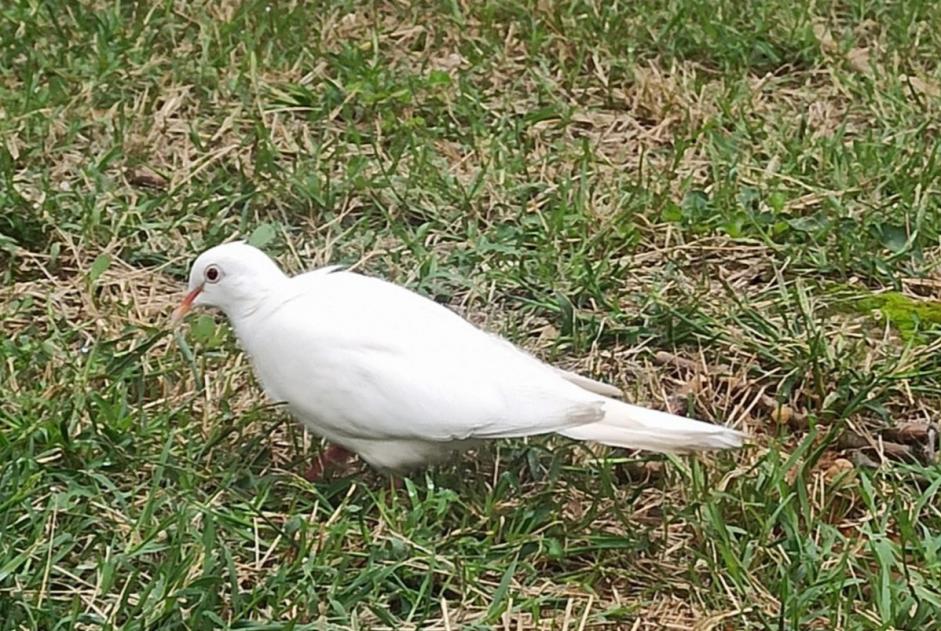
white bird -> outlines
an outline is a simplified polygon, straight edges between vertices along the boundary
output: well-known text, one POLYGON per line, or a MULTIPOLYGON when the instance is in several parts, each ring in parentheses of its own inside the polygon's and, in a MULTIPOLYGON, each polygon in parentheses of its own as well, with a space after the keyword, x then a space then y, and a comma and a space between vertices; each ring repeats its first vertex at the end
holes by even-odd
MULTIPOLYGON (((210 248, 196 259, 190 272, 187 295, 172 316, 175 323, 194 305, 217 307, 226 314, 268 397, 283 404, 314 433, 382 470, 399 473, 446 457, 455 450, 470 448, 485 440, 556 433, 573 439, 592 441, 616 447, 678 453, 740 447, 745 436, 739 431, 629 404, 610 397, 621 395, 616 387, 552 367, 501 338, 477 328, 446 307, 396 284, 329 266, 289 278, 267 254, 241 241, 210 248)), ((338 450, 325 455, 328 460, 338 459, 338 450)))

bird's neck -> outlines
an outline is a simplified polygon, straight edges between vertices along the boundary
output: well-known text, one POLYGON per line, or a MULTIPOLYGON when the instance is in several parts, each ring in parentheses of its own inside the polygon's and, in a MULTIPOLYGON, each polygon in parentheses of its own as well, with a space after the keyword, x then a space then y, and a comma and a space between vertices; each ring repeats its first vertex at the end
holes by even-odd
POLYGON ((279 304, 287 286, 288 277, 282 275, 265 279, 264 282, 252 283, 239 288, 232 301, 220 306, 232 324, 237 330, 244 327, 246 323, 262 318, 279 304))

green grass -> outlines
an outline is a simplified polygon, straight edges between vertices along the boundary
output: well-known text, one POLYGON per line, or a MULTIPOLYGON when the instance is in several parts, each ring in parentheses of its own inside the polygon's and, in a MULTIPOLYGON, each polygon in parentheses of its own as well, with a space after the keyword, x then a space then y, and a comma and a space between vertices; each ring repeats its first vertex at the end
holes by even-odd
POLYGON ((937 316, 940 220, 941 6, 934 2, 639 1, 505 2, 70 2, 10 0, 0 6, 0 323, 0 628, 587 629, 903 629, 926 628, 941 616, 941 479, 928 428, 941 404, 941 341, 937 316), (233 236, 250 237, 294 272, 329 262, 349 264, 428 294, 552 361, 624 387, 630 399, 745 428, 755 439, 742 453, 674 460, 549 440, 507 441, 411 478, 401 490, 364 468, 313 486, 297 475, 321 446, 280 411, 267 405, 222 318, 203 315, 174 337, 165 327, 195 254, 233 236))

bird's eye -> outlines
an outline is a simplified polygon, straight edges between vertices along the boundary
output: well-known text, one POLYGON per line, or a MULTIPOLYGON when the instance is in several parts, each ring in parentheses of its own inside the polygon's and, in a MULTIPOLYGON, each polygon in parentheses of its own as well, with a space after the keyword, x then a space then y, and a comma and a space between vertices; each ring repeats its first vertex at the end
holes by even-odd
POLYGON ((207 282, 211 283, 215 283, 222 279, 223 274, 222 271, 218 266, 214 265, 209 265, 205 270, 204 275, 207 282))

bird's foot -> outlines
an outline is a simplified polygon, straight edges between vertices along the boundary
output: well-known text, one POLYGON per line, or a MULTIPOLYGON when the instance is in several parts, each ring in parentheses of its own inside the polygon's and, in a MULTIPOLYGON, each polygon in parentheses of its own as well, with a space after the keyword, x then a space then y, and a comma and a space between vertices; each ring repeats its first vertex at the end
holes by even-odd
POLYGON ((321 453, 316 458, 304 476, 308 481, 313 482, 319 481, 327 469, 334 465, 345 464, 354 454, 348 450, 338 445, 330 445, 321 453))

